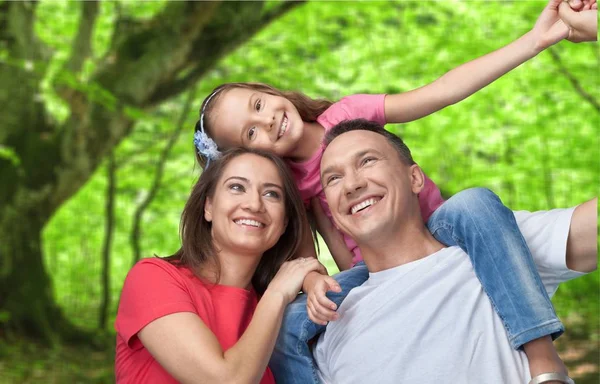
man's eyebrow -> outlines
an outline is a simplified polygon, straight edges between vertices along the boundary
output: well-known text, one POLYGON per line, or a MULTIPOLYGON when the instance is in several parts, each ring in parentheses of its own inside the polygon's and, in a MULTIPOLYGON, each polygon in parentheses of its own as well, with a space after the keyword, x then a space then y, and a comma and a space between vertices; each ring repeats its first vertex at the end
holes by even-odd
MULTIPOLYGON (((370 148, 358 152, 351 156, 352 161, 354 161, 359 158, 360 158, 369 153, 374 151, 374 150, 370 148)), ((325 175, 334 171, 339 165, 339 163, 326 167, 321 173, 321 177, 325 175)))

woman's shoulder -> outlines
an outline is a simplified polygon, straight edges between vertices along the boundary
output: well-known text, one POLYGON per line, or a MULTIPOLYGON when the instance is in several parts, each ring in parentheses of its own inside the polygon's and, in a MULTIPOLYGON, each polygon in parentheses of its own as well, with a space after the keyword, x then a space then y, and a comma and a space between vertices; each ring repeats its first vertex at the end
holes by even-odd
POLYGON ((128 273, 127 280, 138 280, 150 282, 156 282, 168 280, 175 280, 182 281, 187 280, 194 275, 187 267, 178 265, 174 262, 159 257, 143 258, 135 264, 128 273))

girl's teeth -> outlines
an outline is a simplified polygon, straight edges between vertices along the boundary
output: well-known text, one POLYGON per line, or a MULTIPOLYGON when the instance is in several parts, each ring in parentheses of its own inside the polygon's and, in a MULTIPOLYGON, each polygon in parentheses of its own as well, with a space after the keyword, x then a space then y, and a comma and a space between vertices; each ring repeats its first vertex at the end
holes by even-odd
POLYGON ((287 117, 284 117, 279 131, 279 135, 277 136, 281 137, 286 131, 288 123, 288 121, 287 117))

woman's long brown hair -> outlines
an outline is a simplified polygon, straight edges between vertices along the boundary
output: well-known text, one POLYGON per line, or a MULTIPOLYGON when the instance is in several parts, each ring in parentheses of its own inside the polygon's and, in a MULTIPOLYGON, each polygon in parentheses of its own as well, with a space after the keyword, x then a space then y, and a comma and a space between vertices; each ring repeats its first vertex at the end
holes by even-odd
MULTIPOLYGON (((300 92, 294 91, 281 91, 269 85, 262 83, 251 83, 225 83, 215 88, 203 102, 201 106, 199 115, 201 115, 201 111, 204 110, 204 119, 203 124, 205 132, 212 137, 212 121, 211 116, 221 97, 231 89, 239 88, 248 89, 286 98, 294 105, 303 121, 308 122, 312 122, 316 121, 317 117, 334 103, 325 99, 313 99, 300 92), (214 95, 211 99, 210 95, 214 95)), ((198 162, 203 169, 207 161, 195 151, 198 162)))
POLYGON ((212 224, 204 219, 204 209, 207 198, 218 198, 215 194, 216 186, 229 163, 234 159, 245 154, 253 154, 270 160, 276 167, 283 183, 285 215, 288 221, 285 231, 274 246, 263 254, 252 279, 253 288, 260 294, 264 293, 268 285, 284 261, 292 259, 298 249, 305 234, 303 223, 306 218, 306 213, 298 190, 289 169, 282 159, 275 155, 253 149, 241 148, 235 148, 225 152, 220 159, 211 162, 210 166, 204 171, 194 187, 183 211, 180 227, 180 234, 182 241, 182 247, 174 254, 164 259, 174 264, 189 267, 197 276, 201 276, 201 271, 209 261, 217 267, 217 282, 218 284, 220 267, 211 232, 212 224))

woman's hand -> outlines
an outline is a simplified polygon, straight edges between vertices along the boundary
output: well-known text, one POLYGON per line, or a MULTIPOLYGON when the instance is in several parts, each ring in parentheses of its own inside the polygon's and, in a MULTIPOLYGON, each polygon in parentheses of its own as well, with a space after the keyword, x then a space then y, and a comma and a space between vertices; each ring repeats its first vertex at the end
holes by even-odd
POLYGON ((305 277, 310 271, 316 271, 327 274, 325 268, 316 258, 300 258, 283 263, 279 270, 269 285, 264 295, 276 293, 282 295, 286 303, 289 303, 295 299, 301 288, 305 277))

